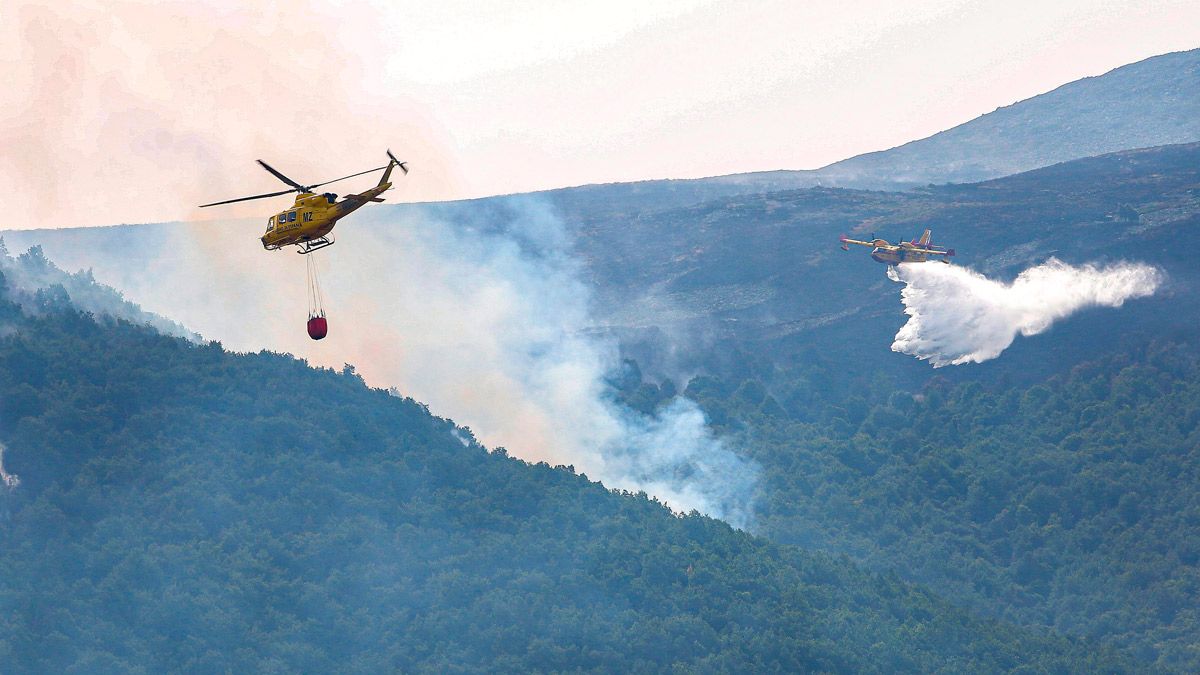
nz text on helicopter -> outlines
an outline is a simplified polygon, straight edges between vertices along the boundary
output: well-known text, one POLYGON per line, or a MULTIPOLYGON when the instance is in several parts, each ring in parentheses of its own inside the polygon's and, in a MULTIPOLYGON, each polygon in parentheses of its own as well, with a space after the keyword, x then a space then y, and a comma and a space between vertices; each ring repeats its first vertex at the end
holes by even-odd
POLYGON ((392 169, 397 166, 407 175, 408 169, 405 162, 401 162, 388 150, 389 161, 387 165, 316 184, 305 186, 294 181, 261 160, 256 160, 264 169, 291 187, 282 191, 228 200, 202 205, 200 208, 283 195, 292 192, 298 193, 292 207, 269 218, 265 234, 260 238, 266 250, 277 250, 288 245, 296 245, 302 255, 334 244, 330 234, 337 221, 369 202, 385 201, 379 195, 393 187, 390 181, 392 169), (339 202, 335 193, 315 194, 314 188, 380 170, 384 171, 378 185, 361 193, 347 195, 339 202))
POLYGON ((876 239, 872 233, 870 241, 855 240, 842 235, 840 239, 842 250, 849 250, 849 244, 872 247, 871 256, 875 261, 890 265, 896 265, 900 263, 923 262, 940 257, 942 262, 949 264, 949 258, 955 255, 955 250, 931 244, 931 230, 926 229, 920 237, 909 242, 902 241, 896 244, 891 244, 883 239, 876 239))

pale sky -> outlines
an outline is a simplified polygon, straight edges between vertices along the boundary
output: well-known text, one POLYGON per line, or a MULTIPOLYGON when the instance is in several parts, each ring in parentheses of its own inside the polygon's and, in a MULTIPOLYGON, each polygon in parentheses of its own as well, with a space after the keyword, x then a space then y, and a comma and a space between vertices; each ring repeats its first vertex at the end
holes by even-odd
MULTIPOLYGON (((593 183, 821 166, 843 158, 920 138, 1068 82, 1160 53, 1200 47, 1200 2, 1188 1, 935 1, 927 2, 723 0, 454 2, 277 3, 0 0, 0 58, 5 102, 0 108, 0 174, 9 195, 3 229, 266 215, 289 204, 289 197, 199 212, 196 204, 284 188, 252 161, 261 157, 300 182, 314 182, 382 164, 387 146, 410 162, 413 172, 389 197, 393 202, 453 199, 593 183)), ((332 186, 342 193, 371 185, 370 177, 332 186)))

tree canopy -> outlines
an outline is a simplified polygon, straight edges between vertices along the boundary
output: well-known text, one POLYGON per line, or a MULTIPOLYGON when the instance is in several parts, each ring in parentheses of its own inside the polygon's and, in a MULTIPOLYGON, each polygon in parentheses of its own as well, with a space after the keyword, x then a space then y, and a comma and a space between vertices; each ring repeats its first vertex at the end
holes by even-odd
POLYGON ((44 293, 36 313, 0 301, 0 431, 5 469, 21 481, 0 498, 0 657, 17 671, 98 672, 322 672, 582 672, 747 671, 880 672, 1098 671, 1127 669, 1124 656, 1091 644, 968 614, 893 574, 861 571, 846 559, 773 543, 696 514, 676 515, 646 495, 615 493, 567 468, 528 464, 482 446, 417 402, 366 387, 350 365, 340 372, 313 368, 285 354, 228 354, 217 343, 197 344, 117 320, 95 318, 72 308, 65 291, 44 293))

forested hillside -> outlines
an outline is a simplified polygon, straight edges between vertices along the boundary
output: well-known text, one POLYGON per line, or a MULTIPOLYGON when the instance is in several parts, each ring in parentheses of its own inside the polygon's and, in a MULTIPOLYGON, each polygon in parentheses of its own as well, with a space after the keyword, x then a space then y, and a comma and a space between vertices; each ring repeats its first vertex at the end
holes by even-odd
POLYGON ((15 672, 310 672, 759 671, 898 672, 1077 671, 1122 670, 1122 658, 1110 651, 993 621, 975 619, 896 577, 859 572, 847 561, 770 543, 698 515, 679 517, 643 495, 616 494, 565 467, 530 465, 484 448, 418 403, 366 387, 348 365, 341 373, 314 369, 288 356, 269 353, 235 355, 119 321, 77 313, 61 288, 24 307, 0 301, 0 430, 6 472, 20 479, 0 497, 0 657, 15 672))
MULTIPOLYGON (((6 472, 21 479, 0 498, 0 595, 0 658, 38 671, 351 670, 362 671, 707 670, 946 671, 1122 669, 1200 671, 1200 504, 1199 313, 1192 299, 1200 283, 1189 241, 1200 219, 1200 143, 1112 153, 975 184, 933 186, 902 193, 820 188, 758 194, 742 185, 665 182, 552 192, 538 197, 539 213, 557 215, 593 292, 594 331, 617 335, 632 364, 621 395, 631 408, 651 413, 681 390, 702 404, 717 432, 762 467, 754 537, 700 516, 677 517, 643 496, 614 494, 565 467, 530 465, 486 449, 418 404, 367 388, 353 372, 316 370, 279 353, 235 355, 73 309, 162 322, 94 285, 88 273, 65 275, 36 250, 0 265, 10 276, 0 314, 0 439, 6 472), (938 370, 888 349, 905 315, 882 265, 836 250, 840 232, 909 239, 928 226, 960 263, 1003 281, 1052 255, 1074 264, 1136 260, 1166 272, 1160 292, 1119 309, 1087 309, 1034 337, 1021 337, 994 362, 938 370)), ((204 251, 177 251, 176 225, 5 234, 17 246, 44 243, 51 258, 146 284, 145 259, 184 269, 204 251)), ((501 227, 511 198, 378 208, 336 250, 373 245, 368 228, 415 227, 435 218, 463 231, 501 227)), ((244 222, 218 230, 222 241, 244 243, 244 222)), ((389 269, 369 270, 386 285, 389 269)))
MULTIPOLYGON (((847 555, 870 568, 931 585, 947 597, 982 612, 1024 624, 1046 626, 1131 649, 1142 662, 1182 672, 1200 671, 1200 422, 1200 363, 1193 343, 1160 342, 1109 355, 1028 387, 970 381, 956 384, 937 377, 913 392, 846 382, 834 387, 838 365, 815 358, 739 381, 703 377, 692 380, 686 394, 699 401, 725 434, 742 437, 742 447, 764 466, 762 511, 758 532, 774 540, 847 555)), ((642 388, 641 395, 652 406, 654 389, 642 388)))

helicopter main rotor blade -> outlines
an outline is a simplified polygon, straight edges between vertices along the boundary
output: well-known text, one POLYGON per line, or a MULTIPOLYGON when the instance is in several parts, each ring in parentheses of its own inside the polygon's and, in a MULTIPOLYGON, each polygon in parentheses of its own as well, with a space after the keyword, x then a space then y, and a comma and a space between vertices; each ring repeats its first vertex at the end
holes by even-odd
POLYGON ((296 191, 291 189, 277 192, 246 197, 227 200, 208 204, 200 205, 200 208, 245 201, 283 195, 296 191))
POLYGON ((369 173, 381 170, 386 168, 386 166, 363 171, 336 179, 331 180, 309 186, 308 187, 309 190, 318 187, 343 180, 369 173))
POLYGON ((287 177, 260 159, 256 160, 263 168, 285 183, 300 191, 306 191, 306 188, 287 177))

